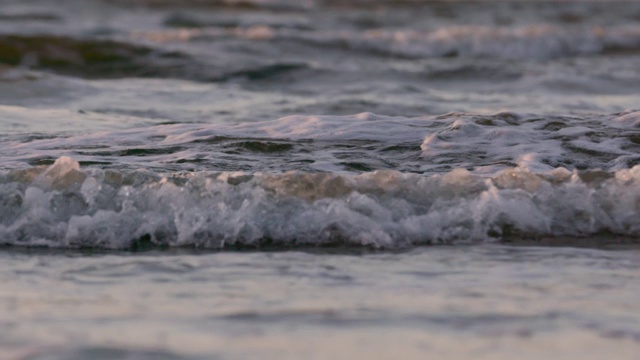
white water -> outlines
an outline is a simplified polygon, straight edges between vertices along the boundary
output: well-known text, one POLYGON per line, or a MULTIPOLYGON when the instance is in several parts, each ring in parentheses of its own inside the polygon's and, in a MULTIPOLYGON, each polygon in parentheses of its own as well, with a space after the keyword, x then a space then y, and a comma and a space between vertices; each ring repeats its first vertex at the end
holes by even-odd
POLYGON ((275 246, 364 246, 376 248, 393 249, 423 244, 481 242, 561 236, 577 237, 576 244, 580 244, 580 237, 607 234, 635 239, 640 231, 637 214, 640 206, 640 166, 611 173, 600 171, 570 172, 562 167, 539 175, 523 169, 504 170, 491 177, 476 175, 460 168, 444 175, 427 176, 389 171, 380 171, 358 175, 313 174, 296 172, 280 174, 229 172, 182 173, 165 176, 146 171, 81 170, 77 161, 62 156, 50 167, 7 172, 0 177, 1 208, 0 237, 5 245, 65 247, 129 248, 138 246, 141 238, 155 246, 191 246, 209 248, 275 246))

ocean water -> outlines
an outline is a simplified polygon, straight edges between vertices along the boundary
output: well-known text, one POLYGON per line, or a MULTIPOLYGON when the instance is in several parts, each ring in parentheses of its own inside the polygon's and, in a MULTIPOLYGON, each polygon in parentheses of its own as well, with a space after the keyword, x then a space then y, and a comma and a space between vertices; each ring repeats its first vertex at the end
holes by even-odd
POLYGON ((272 359, 413 358, 497 359, 600 358, 640 359, 640 55, 640 2, 592 0, 557 2, 542 1, 244 0, 0 0, 0 360, 89 359, 272 359))

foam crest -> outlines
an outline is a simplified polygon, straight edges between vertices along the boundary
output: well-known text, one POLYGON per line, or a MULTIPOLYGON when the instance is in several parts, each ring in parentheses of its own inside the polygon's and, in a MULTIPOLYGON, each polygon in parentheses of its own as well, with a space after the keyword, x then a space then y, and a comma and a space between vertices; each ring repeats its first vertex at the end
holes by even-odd
POLYGON ((426 176, 389 171, 379 171, 354 175, 291 172, 282 174, 231 172, 176 173, 165 176, 146 171, 119 171, 79 168, 77 161, 62 156, 51 167, 5 172, 0 177, 0 238, 4 245, 74 248, 83 247, 126 249, 153 246, 221 248, 274 246, 278 247, 357 246, 391 249, 423 244, 500 241, 516 234, 521 238, 564 236, 580 237, 603 233, 636 238, 640 233, 640 223, 637 216, 640 206, 640 166, 611 173, 599 171, 573 172, 560 168, 541 174, 515 169, 503 171, 492 177, 482 177, 459 168, 444 175, 426 176))

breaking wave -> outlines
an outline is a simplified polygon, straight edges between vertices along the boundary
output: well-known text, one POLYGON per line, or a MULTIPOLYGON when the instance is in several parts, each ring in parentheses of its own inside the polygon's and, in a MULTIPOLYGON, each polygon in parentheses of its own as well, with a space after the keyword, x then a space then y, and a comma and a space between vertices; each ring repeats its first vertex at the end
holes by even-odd
POLYGON ((176 173, 162 176, 154 172, 81 169, 78 163, 69 157, 61 157, 51 166, 3 172, 0 179, 0 240, 3 245, 73 248, 136 249, 148 247, 192 247, 217 249, 232 248, 346 246, 398 249, 418 245, 500 241, 515 238, 529 239, 568 236, 580 238, 603 233, 635 239, 640 235, 640 166, 609 173, 602 171, 569 171, 563 168, 538 174, 521 169, 506 170, 489 177, 475 175, 463 169, 457 169, 446 174, 427 176, 389 171, 377 171, 354 175, 291 172, 279 174, 235 172, 176 173))

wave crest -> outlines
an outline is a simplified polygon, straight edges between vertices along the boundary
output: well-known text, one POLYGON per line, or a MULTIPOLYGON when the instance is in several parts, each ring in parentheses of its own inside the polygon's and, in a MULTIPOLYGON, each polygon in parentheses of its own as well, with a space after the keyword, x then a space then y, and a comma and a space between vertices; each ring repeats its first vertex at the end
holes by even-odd
POLYGON ((640 166, 611 173, 600 171, 571 172, 562 168, 541 174, 515 169, 503 171, 492 177, 481 177, 460 168, 443 175, 426 176, 389 171, 379 171, 355 175, 292 172, 280 174, 232 172, 177 173, 165 176, 146 171, 124 171, 83 169, 71 158, 61 157, 52 166, 5 172, 0 177, 0 238, 4 245, 123 249, 137 248, 141 246, 221 248, 274 246, 279 247, 351 246, 394 249, 427 244, 482 242, 526 238, 563 236, 584 237, 604 232, 634 238, 640 234, 640 166))

